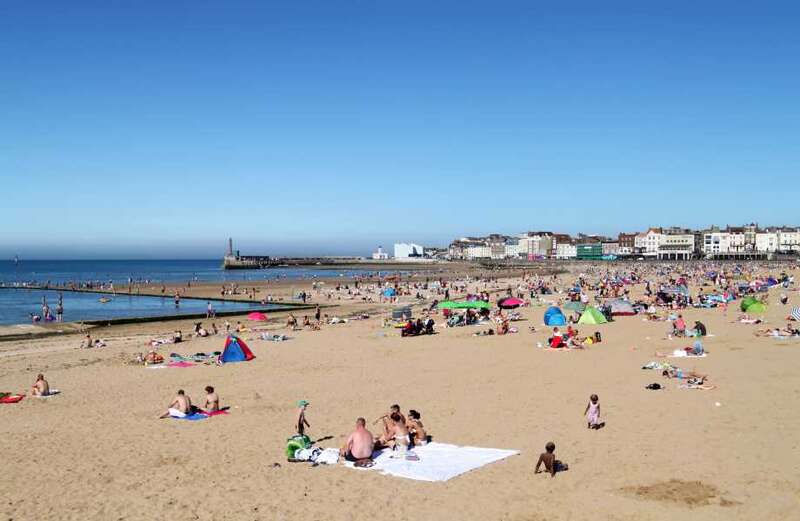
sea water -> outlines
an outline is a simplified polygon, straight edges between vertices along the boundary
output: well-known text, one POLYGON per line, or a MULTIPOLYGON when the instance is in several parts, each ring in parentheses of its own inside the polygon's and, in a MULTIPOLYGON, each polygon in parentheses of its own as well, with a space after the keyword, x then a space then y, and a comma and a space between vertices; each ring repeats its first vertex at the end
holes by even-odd
MULTIPOLYGON (((319 277, 347 277, 375 273, 374 270, 344 269, 316 269, 312 267, 292 267, 248 270, 224 270, 220 260, 121 260, 21 261, 0 261, 0 290, 0 324, 30 323, 30 313, 41 315, 42 296, 46 298, 51 311, 54 315, 59 293, 51 290, 7 289, 25 284, 37 285, 93 282, 106 284, 112 282, 119 293, 115 296, 90 293, 63 292, 64 321, 99 320, 127 317, 148 317, 178 314, 204 313, 207 306, 207 300, 182 299, 179 308, 175 307, 172 297, 127 296, 128 282, 147 284, 169 283, 249 281, 253 282, 283 279, 311 279, 319 277), (108 303, 99 302, 101 297, 112 298, 108 303)), ((269 307, 255 304, 216 301, 211 304, 218 311, 235 311, 269 307)))

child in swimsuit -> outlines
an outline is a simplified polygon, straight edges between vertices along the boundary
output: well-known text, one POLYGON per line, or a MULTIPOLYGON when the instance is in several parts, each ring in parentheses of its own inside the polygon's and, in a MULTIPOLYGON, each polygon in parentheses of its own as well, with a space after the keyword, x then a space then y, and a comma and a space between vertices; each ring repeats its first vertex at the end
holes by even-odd
POLYGON ((584 412, 587 420, 587 428, 592 429, 597 429, 600 422, 599 418, 600 416, 600 410, 599 399, 596 394, 592 394, 584 412))

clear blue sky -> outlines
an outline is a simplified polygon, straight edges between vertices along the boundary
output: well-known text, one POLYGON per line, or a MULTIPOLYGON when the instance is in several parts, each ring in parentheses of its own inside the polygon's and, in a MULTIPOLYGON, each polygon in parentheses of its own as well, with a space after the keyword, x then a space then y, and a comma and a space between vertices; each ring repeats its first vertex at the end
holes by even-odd
POLYGON ((796 2, 596 2, 382 2, 286 1, 35 2, 8 0, 0 3, 0 257, 217 257, 231 235, 244 253, 367 253, 376 246, 403 240, 442 246, 456 236, 535 229, 612 234, 658 224, 701 227, 714 223, 800 224, 797 175, 800 164, 800 5, 796 2))

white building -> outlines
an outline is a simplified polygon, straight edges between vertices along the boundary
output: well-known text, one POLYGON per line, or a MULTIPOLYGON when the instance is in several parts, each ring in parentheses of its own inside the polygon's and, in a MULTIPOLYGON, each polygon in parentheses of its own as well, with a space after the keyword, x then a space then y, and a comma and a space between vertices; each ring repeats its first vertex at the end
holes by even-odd
POLYGON ((694 256, 695 248, 695 238, 694 233, 690 230, 685 230, 677 228, 670 228, 663 231, 661 235, 658 250, 658 258, 666 260, 686 260, 690 259, 694 256))
POLYGON ((771 253, 777 251, 779 246, 778 233, 771 231, 762 231, 755 234, 755 248, 758 253, 771 253))
POLYGON ((519 236, 518 243, 519 254, 530 259, 541 257, 547 257, 551 255, 552 247, 552 242, 551 234, 546 232, 529 232, 519 236))
POLYGON ((394 259, 404 259, 414 257, 422 257, 424 253, 423 247, 413 243, 394 243, 394 259))
POLYGON ((378 251, 373 252, 372 255, 372 259, 375 260, 387 260, 388 258, 388 253, 384 252, 382 246, 379 246, 377 250, 378 251))
POLYGON ((703 233, 703 237, 702 252, 707 256, 726 255, 731 253, 731 235, 729 232, 711 228, 703 233))
POLYGON ((465 258, 468 260, 483 259, 487 259, 491 258, 491 249, 489 245, 485 243, 468 243, 465 248, 465 258))
POLYGON ((571 259, 577 257, 577 246, 574 242, 570 241, 562 241, 557 243, 556 248, 555 259, 571 259))
POLYGON ((787 252, 800 251, 800 230, 792 228, 781 228, 777 230, 778 236, 778 251, 787 252))
POLYGON ((521 251, 519 242, 517 239, 509 238, 505 244, 505 250, 504 252, 505 258, 519 258, 521 251))

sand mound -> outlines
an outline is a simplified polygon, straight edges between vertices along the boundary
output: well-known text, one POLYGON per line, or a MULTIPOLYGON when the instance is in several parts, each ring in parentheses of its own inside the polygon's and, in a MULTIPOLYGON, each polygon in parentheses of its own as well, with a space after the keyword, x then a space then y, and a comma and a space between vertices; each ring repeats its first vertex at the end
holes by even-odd
POLYGON ((685 481, 673 479, 672 480, 656 483, 651 485, 628 487, 621 489, 626 493, 633 494, 643 499, 683 504, 691 507, 708 505, 711 499, 715 498, 719 495, 719 491, 715 486, 705 484, 700 481, 685 481))

